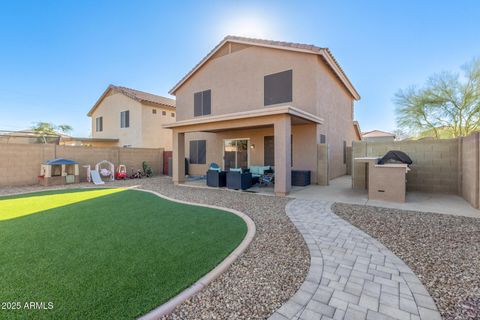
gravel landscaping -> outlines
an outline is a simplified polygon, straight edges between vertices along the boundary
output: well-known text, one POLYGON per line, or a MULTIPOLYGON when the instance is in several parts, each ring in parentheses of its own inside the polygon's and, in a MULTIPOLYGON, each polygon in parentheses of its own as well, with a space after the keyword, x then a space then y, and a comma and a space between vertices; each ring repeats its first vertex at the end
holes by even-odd
POLYGON ((466 217, 365 206, 335 203, 332 209, 336 214, 380 241, 393 252, 409 265, 426 287, 433 298, 444 319, 480 319, 480 219, 466 217))
MULTIPOLYGON (((245 252, 230 266, 228 270, 199 293, 188 300, 176 309, 168 318, 177 319, 266 319, 295 293, 303 282, 310 266, 310 258, 308 249, 301 234, 297 230, 286 215, 285 208, 288 199, 269 196, 256 195, 245 192, 237 192, 215 189, 206 189, 187 187, 177 187, 173 185, 170 179, 161 177, 147 179, 110 182, 105 186, 125 186, 138 185, 144 189, 152 190, 173 198, 198 203, 210 204, 234 209, 243 212, 252 218, 256 226, 256 236, 245 252)), ((9 190, 0 190, 0 194, 34 191, 39 191, 38 187, 21 187, 9 190)), ((83 184, 88 187, 92 184, 83 184)))

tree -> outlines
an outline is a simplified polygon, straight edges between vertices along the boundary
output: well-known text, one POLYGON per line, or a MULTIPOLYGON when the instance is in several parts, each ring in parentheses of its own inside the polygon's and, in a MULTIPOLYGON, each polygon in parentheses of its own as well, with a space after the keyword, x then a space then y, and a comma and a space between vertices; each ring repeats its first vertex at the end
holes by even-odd
POLYGON ((466 136, 480 129, 480 57, 462 66, 463 74, 462 79, 458 73, 444 72, 433 75, 422 88, 410 87, 404 90, 399 90, 395 96, 394 101, 396 105, 397 121, 397 126, 407 131, 411 134, 419 136, 432 136, 437 138, 466 136))
POLYGON ((70 132, 74 129, 69 125, 63 124, 59 125, 55 125, 51 123, 43 122, 37 122, 31 129, 35 132, 39 134, 43 142, 43 143, 47 143, 47 139, 45 139, 49 136, 60 136, 59 132, 60 132, 65 134, 70 132))

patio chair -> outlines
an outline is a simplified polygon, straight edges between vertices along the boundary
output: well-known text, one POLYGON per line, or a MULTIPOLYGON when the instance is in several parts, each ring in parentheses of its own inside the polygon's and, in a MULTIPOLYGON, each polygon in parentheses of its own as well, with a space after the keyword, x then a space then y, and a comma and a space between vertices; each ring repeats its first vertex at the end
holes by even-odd
POLYGON ((248 189, 253 186, 252 185, 252 174, 249 172, 245 172, 241 169, 230 169, 230 170, 226 175, 227 184, 227 188, 232 189, 234 189, 239 190, 237 189, 244 190, 248 189))
POLYGON ((274 173, 268 173, 266 174, 265 174, 260 177, 259 176, 259 181, 260 187, 265 186, 265 187, 275 183, 275 177, 274 173))
POLYGON ((207 177, 207 186, 212 187, 225 187, 226 185, 226 176, 227 172, 223 171, 222 172, 220 168, 216 163, 212 163, 209 168, 206 175, 207 177))

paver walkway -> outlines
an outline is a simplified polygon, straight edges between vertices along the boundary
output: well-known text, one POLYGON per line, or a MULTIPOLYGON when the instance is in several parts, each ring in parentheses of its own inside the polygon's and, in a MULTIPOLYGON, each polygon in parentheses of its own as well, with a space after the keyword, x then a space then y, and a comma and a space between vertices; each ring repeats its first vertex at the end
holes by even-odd
POLYGON ((288 216, 303 235, 310 251, 311 259, 311 266, 305 281, 295 295, 271 316, 270 320, 301 319, 359 319, 378 320, 382 319, 429 320, 442 319, 435 304, 425 288, 408 266, 383 245, 379 242, 334 214, 330 209, 332 202, 313 200, 297 200, 290 201, 286 209, 288 216))

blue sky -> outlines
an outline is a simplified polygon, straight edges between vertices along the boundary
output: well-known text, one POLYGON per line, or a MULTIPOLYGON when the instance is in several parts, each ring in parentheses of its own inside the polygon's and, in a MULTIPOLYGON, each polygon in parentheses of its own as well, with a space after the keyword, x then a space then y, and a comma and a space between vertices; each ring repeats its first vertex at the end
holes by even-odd
POLYGON ((239 1, 111 1, 2 1, 0 13, 0 129, 17 130, 28 128, 36 121, 72 124, 75 136, 89 136, 90 123, 86 113, 110 83, 126 86, 161 95, 168 95, 168 90, 227 34, 241 35, 312 44, 329 47, 363 98, 356 105, 356 116, 364 131, 375 129, 392 130, 396 127, 392 98, 397 90, 414 84, 422 85, 431 74, 444 70, 458 70, 459 66, 480 54, 480 1, 239 1))

